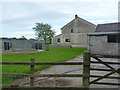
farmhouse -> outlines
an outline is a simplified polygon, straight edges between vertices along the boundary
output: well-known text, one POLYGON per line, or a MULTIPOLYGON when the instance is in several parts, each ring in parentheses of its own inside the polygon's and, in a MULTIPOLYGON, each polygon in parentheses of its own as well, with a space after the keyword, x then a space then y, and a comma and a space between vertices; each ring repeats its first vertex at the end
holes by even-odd
POLYGON ((104 24, 99 24, 96 29, 96 32, 94 33, 89 34, 88 37, 89 37, 88 39, 89 43, 88 47, 92 54, 106 55, 119 56, 120 51, 119 46, 120 48, 120 22, 116 23, 112 23, 104 24))
POLYGON ((2 50, 31 50, 42 49, 44 45, 42 42, 43 41, 31 40, 20 40, 9 38, 0 38, 1 43, 0 43, 2 47, 2 50))
POLYGON ((61 28, 61 30, 62 34, 58 35, 53 38, 52 44, 58 46, 64 46, 79 47, 87 47, 87 34, 93 32, 95 32, 96 25, 93 24, 81 18, 76 15, 75 14, 75 18, 70 22, 61 28))

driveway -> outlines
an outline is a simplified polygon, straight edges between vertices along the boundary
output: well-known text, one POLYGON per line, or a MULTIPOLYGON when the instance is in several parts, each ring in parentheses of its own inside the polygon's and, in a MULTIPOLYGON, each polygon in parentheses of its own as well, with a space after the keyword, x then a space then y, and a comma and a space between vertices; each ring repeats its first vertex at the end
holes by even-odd
MULTIPOLYGON (((81 78, 77 77, 37 77, 39 78, 35 78, 35 84, 36 86, 45 87, 81 87, 82 85, 82 78, 80 77, 81 78)), ((39 75, 40 74, 82 74, 82 65, 55 65, 51 67, 43 70, 41 71, 36 72, 35 74, 39 75)), ((26 78, 15 80, 13 84, 16 85, 25 85, 25 86, 29 85, 29 79, 27 76, 26 78)), ((89 86, 92 88, 118 88, 118 86, 102 85, 96 85, 94 84, 89 86)), ((106 74, 110 72, 98 71, 91 71, 91 73, 90 71, 91 75, 101 75, 101 76, 106 74)), ((79 56, 75 58, 67 61, 68 62, 81 62, 83 61, 83 57, 81 56, 79 56)), ((107 67, 101 64, 92 64, 91 67, 93 68, 97 67, 95 68, 106 68, 107 70, 107 67)), ((117 84, 118 80, 112 79, 103 79, 99 81, 104 82, 113 82, 111 83, 116 82, 117 84)), ((107 61, 112 61, 116 62, 114 61, 118 62, 118 59, 104 58, 102 58, 102 60, 107 61)), ((118 64, 116 67, 115 65, 112 67, 117 68, 118 68, 118 64)), ((113 74, 115 75, 111 75, 114 76, 118 76, 118 74, 113 74)), ((95 59, 91 58, 93 61, 97 61, 95 59)), ((90 79, 93 80, 93 78, 90 79)))

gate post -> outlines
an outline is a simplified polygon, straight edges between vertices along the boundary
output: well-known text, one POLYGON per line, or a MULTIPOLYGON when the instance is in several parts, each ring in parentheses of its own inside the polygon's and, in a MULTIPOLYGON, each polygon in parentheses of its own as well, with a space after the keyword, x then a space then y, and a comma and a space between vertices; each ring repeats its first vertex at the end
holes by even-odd
POLYGON ((88 88, 88 90, 89 90, 89 86, 90 78, 90 51, 84 51, 83 58, 83 76, 82 80, 83 88, 88 88))
MULTIPOLYGON (((30 86, 32 86, 33 88, 34 84, 34 65, 31 65, 30 68, 31 72, 30 81, 30 86)), ((31 58, 31 62, 32 64, 35 63, 35 59, 33 58, 31 58)))

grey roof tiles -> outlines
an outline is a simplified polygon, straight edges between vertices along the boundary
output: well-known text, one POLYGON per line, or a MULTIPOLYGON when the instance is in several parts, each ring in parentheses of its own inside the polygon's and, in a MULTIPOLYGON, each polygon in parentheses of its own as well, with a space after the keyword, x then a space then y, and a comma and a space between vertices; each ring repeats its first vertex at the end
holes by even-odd
POLYGON ((120 31, 120 22, 116 22, 118 23, 110 23, 104 24, 100 24, 96 27, 96 31, 94 32, 114 32, 118 31, 116 32, 120 31))

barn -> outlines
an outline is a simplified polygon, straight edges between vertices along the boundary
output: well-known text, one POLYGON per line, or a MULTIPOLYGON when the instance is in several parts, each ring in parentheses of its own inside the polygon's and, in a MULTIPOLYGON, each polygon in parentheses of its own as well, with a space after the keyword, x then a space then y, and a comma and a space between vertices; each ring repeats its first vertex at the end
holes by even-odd
POLYGON ((97 25, 95 33, 88 34, 88 47, 92 54, 104 55, 119 56, 120 56, 120 24, 118 21, 117 23, 113 23, 101 24, 97 25))
POLYGON ((2 47, 1 46, 2 50, 16 50, 14 51, 19 50, 34 50, 43 49, 44 45, 42 41, 35 40, 31 39, 33 40, 19 40, 11 38, 0 38, 1 43, 0 43, 2 47))

